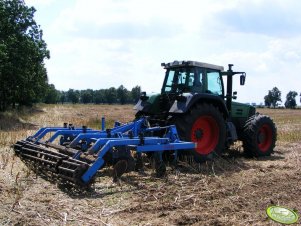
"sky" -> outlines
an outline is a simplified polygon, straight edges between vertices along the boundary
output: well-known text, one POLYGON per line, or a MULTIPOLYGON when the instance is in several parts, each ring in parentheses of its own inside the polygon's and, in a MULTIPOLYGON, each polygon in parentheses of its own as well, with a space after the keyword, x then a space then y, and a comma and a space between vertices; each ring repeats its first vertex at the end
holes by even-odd
MULTIPOLYGON (((138 84, 144 92, 160 92, 164 76, 164 69, 160 66, 162 62, 171 62, 175 60, 191 60, 215 64, 222 66, 226 69, 229 63, 234 64, 233 69, 237 71, 245 71, 247 75, 245 86, 239 86, 239 78, 234 79, 234 91, 238 92, 238 102, 260 103, 264 101, 263 97, 274 87, 278 87, 282 94, 282 100, 284 104, 286 94, 291 90, 301 92, 301 21, 300 11, 301 7, 301 1, 296 0, 163 0, 68 0, 25 0, 26 5, 36 8, 35 19, 43 31, 45 40, 50 51, 51 58, 45 62, 48 73, 49 83, 53 83, 58 90, 79 89, 101 89, 123 85, 129 90, 138 84)), ((298 97, 297 104, 301 105, 298 97)))

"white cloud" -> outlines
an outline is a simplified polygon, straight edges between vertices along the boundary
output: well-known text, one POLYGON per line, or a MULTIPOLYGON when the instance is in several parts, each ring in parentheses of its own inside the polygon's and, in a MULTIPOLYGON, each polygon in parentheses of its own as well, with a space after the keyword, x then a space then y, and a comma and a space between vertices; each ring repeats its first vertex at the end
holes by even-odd
POLYGON ((251 102, 250 99, 253 99, 257 102, 263 102, 263 97, 275 86, 279 88, 282 92, 282 100, 285 101, 286 94, 291 90, 299 92, 301 91, 298 72, 301 70, 301 63, 300 59, 301 55, 301 48, 296 48, 296 44, 301 42, 301 37, 293 38, 289 40, 276 39, 272 39, 267 44, 267 48, 262 51, 250 51, 246 52, 242 51, 236 52, 228 52, 215 57, 221 59, 225 62, 235 62, 234 68, 237 70, 243 70, 247 72, 247 78, 245 87, 237 87, 239 94, 239 99, 245 102, 251 102))
POLYGON ((296 0, 288 0, 286 1, 274 0, 256 1, 243 1, 239 2, 231 8, 220 11, 216 18, 220 23, 228 29, 234 31, 249 33, 263 34, 268 36, 287 37, 298 34, 301 28, 301 20, 299 16, 300 13, 299 10, 301 6, 301 2, 296 0))
POLYGON ((36 6, 41 7, 48 6, 55 1, 57 0, 41 0, 43 1, 39 0, 26 0, 26 4, 29 6, 36 6))
POLYGON ((51 53, 51 58, 47 63, 49 79, 59 89, 66 89, 70 88, 81 89, 90 88, 97 89, 123 85, 129 89, 136 85, 141 85, 145 91, 160 91, 164 73, 159 63, 177 60, 197 60, 222 65, 226 67, 228 63, 233 63, 235 70, 246 71, 248 76, 245 87, 239 87, 237 79, 235 86, 239 93, 239 100, 243 102, 263 102, 263 96, 267 94, 268 90, 276 86, 283 92, 283 99, 289 90, 301 91, 299 85, 298 72, 301 68, 301 23, 299 17, 299 1, 295 0, 282 1, 278 0, 261 1, 257 0, 249 1, 188 0, 184 2, 179 0, 154 1, 122 0, 92 0, 88 1, 80 0, 69 1, 49 0, 45 1, 25 0, 37 8, 38 22, 42 21, 41 25, 51 53))

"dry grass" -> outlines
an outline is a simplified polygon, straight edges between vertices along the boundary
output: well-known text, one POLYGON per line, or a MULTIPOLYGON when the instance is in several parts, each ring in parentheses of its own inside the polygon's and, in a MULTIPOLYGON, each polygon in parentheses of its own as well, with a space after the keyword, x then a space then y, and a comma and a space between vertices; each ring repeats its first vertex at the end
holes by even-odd
POLYGON ((259 109, 259 113, 270 115, 276 123, 278 131, 278 141, 281 142, 296 142, 301 141, 301 109, 295 109, 291 110, 283 109, 259 109))
POLYGON ((83 105, 41 105, 42 112, 32 112, 29 118, 27 114, 10 116, 12 120, 6 120, 6 130, 0 132, 0 225, 172 225, 279 225, 267 219, 265 213, 266 207, 272 203, 294 208, 301 212, 301 137, 301 111, 261 109, 262 112, 269 115, 275 120, 279 133, 276 151, 273 156, 257 160, 244 158, 239 144, 232 150, 211 162, 201 165, 189 165, 184 162, 176 170, 168 166, 168 175, 162 179, 155 179, 152 168, 146 168, 144 175, 133 172, 123 176, 120 186, 113 183, 107 172, 103 172, 104 176, 97 179, 91 190, 80 191, 64 188, 36 176, 17 158, 13 156, 13 151, 10 147, 14 142, 31 134, 33 127, 21 126, 24 124, 41 126, 52 125, 61 125, 65 122, 70 122, 78 126, 87 125, 100 128, 100 117, 105 116, 110 123, 117 119, 123 122, 132 121, 134 113, 131 106, 83 105))

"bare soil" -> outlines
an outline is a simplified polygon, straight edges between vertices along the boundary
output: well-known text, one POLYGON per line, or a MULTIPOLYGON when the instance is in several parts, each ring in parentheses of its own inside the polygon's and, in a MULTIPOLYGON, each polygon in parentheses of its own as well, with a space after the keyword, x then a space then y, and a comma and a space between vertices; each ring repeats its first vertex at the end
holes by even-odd
MULTIPOLYGON (((18 158, 14 156, 11 145, 17 140, 32 134, 34 130, 30 127, 20 127, 18 122, 18 128, 0 131, 0 225, 280 225, 267 218, 265 211, 268 206, 274 204, 288 207, 301 213, 301 141, 291 136, 289 131, 300 130, 301 126, 301 111, 267 110, 261 110, 265 113, 272 115, 278 127, 279 135, 275 152, 272 156, 258 159, 245 157, 240 143, 212 161, 199 165, 182 161, 176 169, 169 167, 166 178, 157 179, 150 165, 146 165, 144 173, 133 172, 123 175, 119 183, 113 183, 110 175, 111 169, 104 170, 90 189, 76 189, 69 187, 65 187, 36 175, 18 158)), ((65 106, 41 106, 43 111, 32 115, 24 123, 41 126, 50 125, 60 125, 64 121, 69 122, 74 121, 78 126, 105 115, 111 120, 120 119, 124 122, 131 120, 133 116, 132 106, 119 106, 67 105, 65 106)))

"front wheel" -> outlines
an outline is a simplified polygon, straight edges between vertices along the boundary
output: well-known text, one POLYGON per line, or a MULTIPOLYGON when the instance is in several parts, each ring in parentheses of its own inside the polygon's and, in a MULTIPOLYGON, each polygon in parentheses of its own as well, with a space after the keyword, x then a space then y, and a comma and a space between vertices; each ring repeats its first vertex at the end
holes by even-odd
POLYGON ((182 140, 195 142, 197 146, 193 153, 196 162, 202 162, 207 160, 211 158, 215 154, 219 154, 223 150, 225 146, 226 134, 226 126, 225 121, 222 114, 217 107, 211 104, 204 103, 197 105, 184 115, 181 115, 177 117, 175 122, 179 135, 182 140))
POLYGON ((244 151, 248 156, 255 157, 266 156, 270 156, 274 149, 277 138, 277 130, 275 125, 271 118, 265 115, 257 114, 248 119, 244 127, 243 138, 243 145, 244 151))

